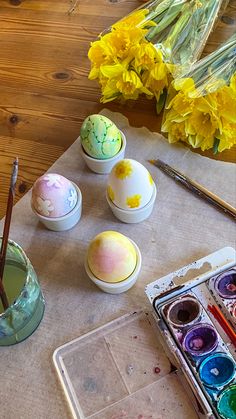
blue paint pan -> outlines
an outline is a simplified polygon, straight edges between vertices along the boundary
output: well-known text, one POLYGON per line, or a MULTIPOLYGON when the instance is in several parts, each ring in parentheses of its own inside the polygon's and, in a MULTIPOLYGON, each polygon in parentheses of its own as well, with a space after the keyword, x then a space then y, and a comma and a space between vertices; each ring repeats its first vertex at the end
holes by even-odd
POLYGON ((209 356, 202 361, 199 368, 199 375, 202 382, 208 387, 216 389, 220 389, 231 382, 234 379, 236 371, 236 366, 234 361, 228 354, 224 353, 217 352, 209 356))

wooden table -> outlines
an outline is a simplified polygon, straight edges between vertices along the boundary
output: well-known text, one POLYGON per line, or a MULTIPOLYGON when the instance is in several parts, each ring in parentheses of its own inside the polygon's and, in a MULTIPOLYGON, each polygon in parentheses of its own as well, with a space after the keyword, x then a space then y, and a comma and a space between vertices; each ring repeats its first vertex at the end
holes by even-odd
MULTIPOLYGON (((80 0, 74 12, 67 14, 72 4, 69 0, 0 0, 0 87, 0 219, 5 213, 12 159, 17 155, 21 161, 17 189, 17 199, 24 195, 38 177, 45 172, 60 155, 72 144, 79 134, 81 123, 88 114, 97 113, 104 107, 99 101, 100 93, 98 84, 87 79, 90 65, 87 56, 90 41, 96 39, 97 34, 142 3, 137 0, 80 0)), ((128 103, 124 106, 113 103, 105 105, 112 110, 119 111, 128 116, 131 126, 146 126, 153 131, 159 131, 161 119, 156 117, 154 101, 143 100, 133 103, 128 103)), ((209 39, 203 54, 211 52, 220 43, 232 34, 236 26, 236 0, 232 0, 220 20, 216 29, 209 39)), ((236 161, 236 146, 232 149, 222 153, 216 157, 226 161, 236 161)), ((211 152, 203 153, 214 158, 211 152)))

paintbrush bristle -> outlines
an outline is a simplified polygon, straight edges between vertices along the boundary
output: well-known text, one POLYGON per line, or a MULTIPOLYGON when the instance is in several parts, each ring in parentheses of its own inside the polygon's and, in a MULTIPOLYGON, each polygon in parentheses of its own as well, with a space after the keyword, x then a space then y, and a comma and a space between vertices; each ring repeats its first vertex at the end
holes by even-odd
POLYGON ((156 165, 156 163, 157 163, 161 160, 157 159, 149 159, 148 162, 150 162, 152 164, 156 165))
POLYGON ((18 157, 16 157, 13 163, 12 173, 11 178, 11 183, 10 187, 13 189, 15 188, 16 180, 17 182, 18 170, 18 161, 19 163, 18 157))
POLYGON ((149 162, 157 167, 164 167, 166 165, 162 160, 158 159, 152 159, 147 161, 149 161, 149 162))

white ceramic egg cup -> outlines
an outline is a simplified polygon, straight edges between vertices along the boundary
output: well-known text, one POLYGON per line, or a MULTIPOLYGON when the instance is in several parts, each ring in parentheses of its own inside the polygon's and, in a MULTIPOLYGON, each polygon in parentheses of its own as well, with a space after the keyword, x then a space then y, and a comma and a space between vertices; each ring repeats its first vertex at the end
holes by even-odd
POLYGON ((58 231, 63 231, 68 230, 75 226, 77 224, 81 217, 82 207, 82 196, 81 192, 79 188, 76 184, 72 182, 77 192, 77 202, 74 208, 67 214, 61 217, 50 217, 44 216, 40 214, 34 209, 32 205, 31 206, 31 207, 33 211, 39 219, 49 230, 58 231))
POLYGON ((120 149, 118 153, 114 156, 110 158, 106 159, 98 159, 91 157, 84 151, 82 146, 81 143, 80 137, 78 137, 79 142, 80 152, 84 160, 89 168, 94 172, 100 174, 106 174, 110 173, 114 165, 119 161, 123 159, 124 159, 125 154, 126 142, 126 138, 123 132, 120 130, 122 140, 122 144, 120 149))
POLYGON ((122 209, 116 206, 110 199, 107 192, 106 193, 106 198, 109 205, 112 211, 116 218, 125 223, 138 223, 143 221, 149 217, 151 215, 156 198, 156 185, 154 184, 153 192, 152 196, 150 200, 144 207, 136 209, 132 209, 128 210, 122 209))
POLYGON ((132 274, 126 279, 122 281, 114 283, 111 283, 103 281, 94 276, 90 269, 88 265, 87 258, 87 256, 85 260, 85 269, 87 274, 92 281, 103 291, 107 293, 114 294, 119 294, 124 292, 128 290, 136 283, 141 267, 141 262, 142 260, 141 253, 136 243, 129 239, 130 241, 133 245, 135 249, 137 259, 136 266, 132 274))

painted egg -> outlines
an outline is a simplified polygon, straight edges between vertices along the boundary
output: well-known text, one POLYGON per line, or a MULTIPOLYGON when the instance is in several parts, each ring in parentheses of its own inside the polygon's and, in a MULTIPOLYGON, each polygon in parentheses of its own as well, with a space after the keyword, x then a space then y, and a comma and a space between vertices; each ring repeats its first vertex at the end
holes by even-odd
POLYGON ((122 143, 121 134, 119 130, 116 126, 111 120, 104 116, 98 114, 94 114, 87 117, 84 121, 81 128, 80 135, 81 143, 84 150, 88 155, 94 158, 99 159, 107 159, 112 157, 116 155, 119 151, 121 147, 122 143))
POLYGON ((152 196, 154 188, 154 182, 149 172, 142 164, 135 160, 131 159, 124 159, 120 161, 113 167, 108 179, 107 192, 110 199, 117 207, 127 210, 128 209, 133 210, 144 207, 150 200, 152 196))
POLYGON ((122 281, 128 278, 132 273, 136 267, 137 257, 135 248, 130 240, 122 234, 114 231, 106 231, 97 235, 90 243, 88 250, 87 257, 88 265, 94 276, 103 281, 114 283, 122 281))
POLYGON ((32 191, 32 197, 31 201, 32 205, 36 212, 44 216, 49 217, 61 217, 69 213, 75 206, 77 202, 77 192, 74 186, 71 181, 64 177, 58 174, 49 173, 42 176, 34 183, 32 191))

